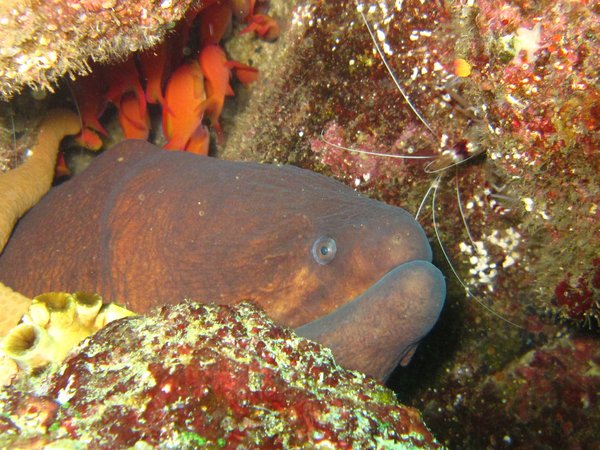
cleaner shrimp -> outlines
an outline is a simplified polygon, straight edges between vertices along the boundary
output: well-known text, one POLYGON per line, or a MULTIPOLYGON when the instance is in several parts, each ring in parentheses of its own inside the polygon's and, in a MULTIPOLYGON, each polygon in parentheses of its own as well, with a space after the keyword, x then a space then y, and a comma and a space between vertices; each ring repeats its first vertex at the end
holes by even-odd
MULTIPOLYGON (((459 180, 459 172, 465 164, 477 158, 484 158, 489 150, 484 146, 476 146, 466 140, 459 141, 452 146, 447 145, 448 136, 440 136, 411 100, 408 94, 389 63, 382 45, 386 45, 382 38, 369 22, 361 4, 357 8, 374 48, 403 102, 435 141, 441 143, 439 152, 432 154, 396 154, 372 151, 341 145, 327 138, 323 130, 320 139, 330 147, 347 152, 368 157, 391 158, 407 161, 423 161, 422 170, 426 173, 434 176, 414 215, 417 221, 429 204, 431 212, 432 228, 439 248, 453 275, 468 296, 475 300, 487 313, 521 330, 523 327, 494 310, 486 301, 484 295, 478 294, 458 272, 442 239, 436 214, 438 207, 439 190, 442 180, 451 173, 454 179, 454 192, 459 215, 470 245, 464 247, 473 266, 470 273, 477 274, 477 262, 487 259, 487 253, 481 242, 477 242, 472 233, 463 204, 459 180)), ((500 214, 510 211, 510 203, 514 200, 509 196, 502 193, 506 185, 498 186, 492 183, 483 194, 492 209, 500 214)), ((487 126, 493 134, 493 128, 487 121, 486 116, 478 117, 466 106, 463 110, 464 114, 472 114, 474 119, 487 126)), ((460 105, 466 105, 464 99, 450 87, 447 91, 449 96, 460 105)), ((498 267, 494 262, 487 267, 497 274, 498 267)))

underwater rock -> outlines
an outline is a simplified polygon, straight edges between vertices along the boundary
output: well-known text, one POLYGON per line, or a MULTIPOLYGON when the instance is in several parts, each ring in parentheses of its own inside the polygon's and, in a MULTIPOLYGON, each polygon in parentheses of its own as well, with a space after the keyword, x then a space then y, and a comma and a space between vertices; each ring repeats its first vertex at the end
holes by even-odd
MULTIPOLYGON (((503 1, 450 6, 440 2, 424 2, 404 1, 399 11, 393 1, 360 4, 400 86, 425 121, 421 121, 402 96, 376 51, 365 23, 352 2, 305 2, 294 10, 282 59, 262 73, 274 82, 255 86, 247 111, 239 117, 221 154, 227 158, 246 158, 293 163, 330 173, 361 191, 417 213, 427 192, 436 180, 436 226, 441 239, 461 278, 471 292, 490 300, 495 311, 525 328, 531 308, 539 315, 552 314, 577 326, 593 324, 600 313, 598 288, 592 288, 598 245, 588 245, 600 231, 600 193, 597 188, 600 166, 598 113, 600 96, 595 80, 600 57, 594 46, 599 12, 581 3, 555 0, 542 7, 505 6, 503 1), (565 283, 586 296, 578 284, 580 277, 589 290, 592 301, 557 301, 555 290, 565 283), (379 153, 371 156, 341 149, 335 145, 379 153), (514 303, 507 300, 507 292, 518 289, 521 293, 514 303), (421 157, 425 160, 388 158, 384 155, 421 157), (457 67, 459 61, 470 64, 468 73, 457 67), (255 121, 256 111, 261 111, 261 121, 255 121), (459 210, 458 189, 464 222, 459 210)), ((430 235, 434 236, 430 196, 419 215, 430 235)))
MULTIPOLYGON (((124 139, 150 139, 167 148, 207 154, 210 142, 209 127, 220 140, 224 137, 218 120, 227 98, 234 95, 232 75, 245 86, 258 79, 256 68, 230 59, 222 48, 233 33, 254 49, 243 58, 252 58, 252 53, 260 51, 256 43, 274 40, 279 33, 279 24, 267 14, 269 2, 249 0, 205 1, 193 2, 188 10, 185 2, 163 2, 160 7, 173 12, 173 18, 159 32, 144 35, 153 28, 141 23, 142 41, 129 35, 139 31, 135 20, 142 22, 151 11, 144 10, 141 18, 131 17, 144 2, 129 7, 106 3, 94 7, 114 7, 108 19, 104 13, 90 14, 88 2, 68 4, 66 8, 79 11, 83 27, 65 41, 61 33, 68 33, 71 18, 63 22, 61 28, 51 23, 49 30, 57 35, 53 41, 43 37, 36 40, 36 32, 27 28, 18 37, 24 47, 32 47, 31 51, 57 53, 51 62, 44 57, 40 58, 48 72, 40 75, 42 81, 28 80, 28 70, 35 71, 38 60, 32 57, 22 57, 17 64, 27 64, 27 68, 6 69, 16 77, 25 76, 32 89, 12 97, 7 92, 3 97, 0 84, 0 97, 11 102, 0 102, 0 170, 4 171, 18 166, 28 155, 28 138, 45 109, 58 103, 78 111, 81 133, 74 138, 72 152, 60 153, 56 171, 56 178, 80 172, 86 167, 93 154, 82 149, 98 151, 124 139), (94 34, 121 33, 116 36, 117 44, 100 39, 94 42, 94 34), (47 49, 62 45, 73 46, 74 55, 47 49), (156 116, 159 105, 163 112, 162 128, 156 116), (85 30, 90 21, 96 21, 94 30, 85 30), (113 31, 119 20, 123 20, 123 27, 113 31), (57 96, 47 95, 57 87, 57 96), (84 40, 83 44, 74 43, 78 39, 84 40)), ((7 5, 6 18, 1 16, 4 4, 0 5, 0 16, 9 30, 19 25, 18 11, 34 16, 47 6, 27 3, 12 9, 7 5)), ((20 91, 20 81, 9 82, 6 89, 20 91)), ((3 73, 0 48, 0 83, 3 73)), ((57 15, 68 14, 61 10, 52 12, 57 15)), ((13 52, 27 51, 17 46, 13 52)), ((44 25, 40 33, 48 32, 44 25)), ((13 38, 9 31, 5 39, 13 38)))
POLYGON ((91 60, 99 62, 117 61, 136 51, 148 48, 159 42, 194 2, 190 0, 165 1, 141 0, 134 3, 124 0, 83 0, 79 1, 47 0, 38 2, 8 0, 0 3, 0 20, 3 30, 0 45, 0 99, 7 99, 27 85, 40 89, 52 90, 55 83, 64 75, 81 75, 89 72, 89 64, 91 60))
MULTIPOLYGON (((505 323, 468 297, 447 268, 451 293, 440 321, 409 367, 400 370, 390 384, 408 401, 421 408, 440 439, 457 449, 470 440, 467 433, 477 429, 477 439, 498 435, 495 422, 479 420, 481 404, 500 410, 511 386, 499 384, 497 393, 487 399, 479 386, 488 385, 511 364, 527 364, 524 355, 554 344, 557 335, 570 342, 572 334, 563 332, 563 320, 572 328, 588 327, 598 314, 598 172, 598 154, 597 25, 600 12, 596 3, 552 0, 541 2, 480 1, 476 2, 360 2, 401 86, 440 139, 433 137, 407 106, 378 55, 354 1, 295 1, 277 44, 259 47, 235 39, 225 45, 235 59, 250 55, 263 80, 254 86, 245 113, 234 115, 225 108, 222 124, 227 138, 219 153, 228 158, 289 162, 333 174, 359 190, 416 213, 427 189, 437 185, 435 208, 426 205, 420 217, 430 236, 434 237, 432 213, 435 209, 437 229, 456 270, 472 292, 479 292, 482 302, 522 328, 505 323), (382 153, 434 155, 443 178, 424 171, 427 162, 371 157, 333 148, 321 136, 333 143, 382 153), (458 206, 462 206, 473 240, 467 234, 458 206), (460 161, 470 160, 452 168, 453 157, 460 161)), ((556 413, 591 418, 575 425, 579 442, 596 443, 594 423, 599 403, 568 401, 562 411, 554 400, 547 401, 539 383, 531 383, 534 402, 520 404, 521 417, 553 418, 556 413)), ((539 427, 521 427, 509 437, 511 447, 532 445, 551 423, 538 421, 539 427)), ((585 368, 569 364, 555 381, 555 389, 564 392, 585 368)), ((590 342, 597 342, 597 327, 590 332, 590 342)), ((8 126, 7 143, 14 133, 8 126)))
POLYGON ((599 440, 595 424, 600 423, 599 395, 600 391, 600 345, 597 338, 593 336, 567 334, 546 345, 533 349, 501 370, 490 374, 472 384, 460 379, 469 375, 455 371, 448 378, 446 386, 441 386, 435 395, 429 395, 422 405, 424 417, 429 417, 427 423, 434 430, 449 430, 453 442, 461 441, 464 448, 529 448, 543 449, 564 448, 594 448, 599 440), (452 411, 452 417, 446 412, 443 416, 435 411, 452 411), (532 435, 537 436, 532 444, 532 435))
MULTIPOLYGON (((402 96, 383 63, 355 3, 344 1, 306 1, 295 6, 288 30, 280 39, 282 58, 260 73, 273 82, 256 86, 246 111, 236 118, 235 128, 228 130, 228 141, 220 153, 225 157, 289 162, 331 174, 363 192, 416 213, 432 240, 438 234, 464 286, 457 282, 450 268, 445 269, 450 292, 440 321, 429 338, 431 352, 419 353, 410 366, 399 370, 391 384, 402 396, 415 402, 437 424, 436 435, 451 447, 462 447, 468 440, 468 430, 479 429, 482 437, 496 433, 492 420, 479 427, 479 402, 465 402, 456 421, 457 395, 469 396, 492 376, 537 348, 549 345, 568 328, 598 338, 597 322, 600 310, 599 218, 600 124, 597 68, 600 64, 597 42, 600 9, 594 3, 553 0, 542 2, 427 2, 407 0, 358 3, 401 87, 432 130, 419 120, 402 96), (425 156, 423 161, 353 153, 336 145, 385 154, 425 156), (465 293, 465 287, 479 298, 479 303, 465 293)), ((536 441, 540 430, 523 426, 512 438, 513 447, 536 441)), ((581 434, 593 442, 591 420, 580 425, 581 434)), ((551 416, 558 407, 550 402, 547 407, 531 405, 551 416)), ((533 382, 539 403, 544 404, 544 392, 533 382)), ((592 419, 599 405, 592 403, 585 411, 592 419)), ((555 383, 568 387, 569 377, 560 377, 555 383)), ((433 246, 440 266, 443 257, 438 246, 433 246)), ((579 365, 565 370, 576 377, 579 365)), ((488 401, 500 409, 496 396, 488 401)))
POLYGON ((417 410, 397 404, 393 392, 358 372, 346 371, 337 365, 328 350, 313 342, 296 336, 291 330, 275 326, 265 314, 249 303, 227 306, 185 303, 161 308, 151 316, 126 318, 112 323, 81 344, 59 368, 36 379, 25 377, 0 392, 0 446, 9 448, 50 444, 64 448, 77 442, 92 448, 199 448, 305 448, 309 447, 330 448, 440 448, 422 421, 417 410))

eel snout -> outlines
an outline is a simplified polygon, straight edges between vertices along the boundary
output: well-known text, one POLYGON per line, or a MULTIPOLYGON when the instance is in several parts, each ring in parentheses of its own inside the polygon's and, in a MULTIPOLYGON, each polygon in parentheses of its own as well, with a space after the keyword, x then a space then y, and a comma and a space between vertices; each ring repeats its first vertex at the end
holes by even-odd
POLYGON ((347 368, 363 372, 380 380, 385 380, 398 364, 406 365, 414 353, 419 342, 431 329, 437 321, 444 303, 446 292, 444 277, 440 271, 428 261, 418 260, 402 264, 389 272, 370 288, 358 297, 328 315, 295 329, 297 333, 331 348, 338 363, 347 368))

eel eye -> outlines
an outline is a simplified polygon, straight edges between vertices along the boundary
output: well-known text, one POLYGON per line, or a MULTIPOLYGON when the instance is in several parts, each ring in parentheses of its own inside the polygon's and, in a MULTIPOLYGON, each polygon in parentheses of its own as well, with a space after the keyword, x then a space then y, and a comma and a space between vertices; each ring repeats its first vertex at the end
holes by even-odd
POLYGON ((324 265, 330 263, 335 257, 337 251, 337 247, 336 242, 333 238, 325 236, 317 238, 313 244, 311 252, 313 257, 318 264, 324 265))

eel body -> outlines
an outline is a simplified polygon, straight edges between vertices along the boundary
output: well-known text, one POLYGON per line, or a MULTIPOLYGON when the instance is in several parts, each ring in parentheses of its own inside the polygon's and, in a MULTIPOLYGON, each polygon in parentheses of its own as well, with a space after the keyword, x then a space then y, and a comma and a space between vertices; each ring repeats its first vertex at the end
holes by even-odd
POLYGON ((440 271, 431 264, 431 250, 423 230, 406 211, 362 196, 340 182, 296 167, 225 161, 182 152, 162 150, 144 141, 128 140, 100 155, 84 173, 54 188, 20 220, 0 258, 0 281, 30 297, 49 291, 91 291, 141 314, 159 305, 187 299, 225 304, 249 299, 261 305, 274 320, 331 347, 340 363, 384 379, 399 362, 408 362, 417 345, 437 321, 445 298, 445 283, 440 271))

